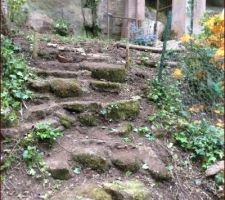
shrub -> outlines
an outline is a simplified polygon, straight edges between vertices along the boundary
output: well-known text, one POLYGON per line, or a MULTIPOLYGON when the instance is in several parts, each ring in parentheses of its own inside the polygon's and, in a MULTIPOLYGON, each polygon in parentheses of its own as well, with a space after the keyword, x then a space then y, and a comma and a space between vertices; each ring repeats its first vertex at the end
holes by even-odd
POLYGON ((134 43, 135 44, 147 46, 153 46, 155 42, 156 38, 155 35, 151 34, 145 34, 143 29, 142 28, 138 28, 135 23, 132 23, 129 28, 130 34, 130 39, 129 37, 130 42, 134 43))
POLYGON ((217 15, 213 16, 207 16, 202 20, 203 32, 202 34, 195 36, 184 35, 181 39, 185 46, 186 46, 187 52, 183 55, 181 64, 184 75, 185 76, 184 85, 189 86, 185 88, 187 88, 189 93, 188 97, 205 103, 210 106, 222 101, 223 97, 224 64, 224 19, 222 15, 217 15))
POLYGON ((67 36, 69 33, 69 23, 67 22, 63 19, 59 19, 55 21, 54 25, 53 29, 54 27, 54 31, 57 35, 58 34, 62 36, 67 36))
POLYGON ((36 123, 34 130, 32 131, 33 135, 33 137, 37 139, 42 142, 46 142, 50 144, 52 144, 56 139, 58 137, 63 135, 63 133, 59 131, 56 129, 55 129, 50 125, 46 123, 38 123, 37 125, 36 123))

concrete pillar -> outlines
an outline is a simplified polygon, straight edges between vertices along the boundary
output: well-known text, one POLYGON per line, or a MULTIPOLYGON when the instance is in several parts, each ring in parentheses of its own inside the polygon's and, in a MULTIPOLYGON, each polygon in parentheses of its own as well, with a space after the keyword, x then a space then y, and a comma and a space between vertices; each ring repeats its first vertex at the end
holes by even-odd
MULTIPOLYGON (((172 30, 176 33, 178 37, 180 37, 184 34, 188 34, 189 32, 191 22, 190 9, 189 0, 173 0, 172 7, 172 30)), ((193 33, 196 34, 200 33, 201 31, 201 27, 199 24, 199 23, 203 16, 206 9, 206 0, 194 0, 193 20, 193 33)))
POLYGON ((186 33, 188 17, 187 14, 187 6, 188 0, 173 0, 172 5, 172 29, 176 34, 179 37, 186 33))
MULTIPOLYGON (((132 18, 134 18, 138 20, 136 21, 140 21, 145 19, 145 0, 126 0, 125 13, 125 17, 132 18)), ((123 37, 127 37, 128 35, 128 30, 129 24, 132 22, 129 20, 123 20, 123 23, 121 35, 123 37)))
POLYGON ((193 29, 193 33, 196 34, 200 33, 202 29, 203 28, 199 25, 200 21, 204 15, 204 14, 206 10, 206 0, 195 0, 194 7, 194 14, 193 29))

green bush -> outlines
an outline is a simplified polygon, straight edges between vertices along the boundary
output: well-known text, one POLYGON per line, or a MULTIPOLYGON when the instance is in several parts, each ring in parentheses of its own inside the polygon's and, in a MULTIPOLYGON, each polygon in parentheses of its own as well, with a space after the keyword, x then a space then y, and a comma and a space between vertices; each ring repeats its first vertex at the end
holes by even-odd
POLYGON ((16 53, 18 53, 19 49, 18 47, 14 46, 10 39, 1 35, 2 43, 2 52, 3 64, 1 88, 2 88, 1 93, 1 99, 2 97, 1 106, 1 118, 4 126, 8 126, 15 125, 17 122, 18 111, 21 107, 22 102, 31 98, 31 92, 27 88, 27 84, 28 80, 32 75, 28 70, 25 60, 23 56, 17 56, 16 53))
POLYGON ((54 25, 53 29, 54 27, 54 31, 57 35, 58 34, 62 36, 67 36, 69 33, 69 23, 67 22, 63 19, 59 19, 55 21, 54 25))
POLYGON ((181 63, 183 66, 182 70, 185 75, 183 82, 183 87, 187 94, 187 101, 196 101, 201 102, 210 106, 212 106, 216 103, 221 102, 223 98, 223 91, 222 86, 224 78, 224 73, 222 69, 214 65, 216 64, 212 60, 217 49, 210 47, 206 47, 208 46, 203 47, 197 44, 193 43, 186 44, 187 51, 183 57, 181 63))
POLYGON ((202 165, 203 168, 207 168, 218 160, 222 160, 224 157, 224 133, 223 129, 214 126, 209 124, 209 122, 204 120, 199 124, 190 123, 190 124, 182 131, 175 134, 175 138, 178 143, 183 148, 192 152, 192 158, 195 159, 201 160, 203 164, 202 165))

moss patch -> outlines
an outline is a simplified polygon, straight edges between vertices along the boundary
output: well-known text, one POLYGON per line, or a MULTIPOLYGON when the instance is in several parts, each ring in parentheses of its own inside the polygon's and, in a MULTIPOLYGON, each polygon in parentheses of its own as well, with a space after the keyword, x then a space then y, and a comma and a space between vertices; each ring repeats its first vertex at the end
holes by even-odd
POLYGON ((88 114, 83 114, 79 116, 79 120, 82 125, 85 126, 96 126, 97 124, 97 120, 96 116, 92 115, 94 114, 86 113, 88 114))
POLYGON ((71 97, 76 97, 81 95, 82 93, 82 92, 81 88, 79 84, 76 80, 62 79, 54 79, 50 81, 50 83, 51 91, 57 96, 62 98, 71 97))
POLYGON ((106 66, 95 67, 91 68, 92 76, 92 77, 100 80, 103 79, 108 81, 117 82, 125 82, 126 78, 126 72, 125 67, 121 66, 117 66, 111 65, 113 66, 109 65, 109 67, 106 63, 106 66))
POLYGON ((73 125, 74 121, 75 120, 70 117, 64 114, 58 113, 60 114, 57 114, 59 118, 60 122, 64 127, 68 129, 69 128, 73 125))
POLYGON ((105 107, 101 112, 102 115, 109 119, 112 119, 116 121, 121 120, 127 120, 134 119, 139 115, 140 111, 140 102, 137 100, 130 100, 126 101, 121 101, 116 103, 110 104, 106 106, 105 107))
POLYGON ((81 192, 80 190, 79 195, 90 198, 96 200, 112 200, 112 198, 104 189, 99 186, 94 186, 95 185, 91 186, 87 186, 83 188, 81 188, 81 192))
POLYGON ((71 174, 69 173, 68 169, 56 169, 52 170, 49 170, 49 173, 50 171, 52 177, 56 179, 63 180, 67 180, 71 178, 71 174))

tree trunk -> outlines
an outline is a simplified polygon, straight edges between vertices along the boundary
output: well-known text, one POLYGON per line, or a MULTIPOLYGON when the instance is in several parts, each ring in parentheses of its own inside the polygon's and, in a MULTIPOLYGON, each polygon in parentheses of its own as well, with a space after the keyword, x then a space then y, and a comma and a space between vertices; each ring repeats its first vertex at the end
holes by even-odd
POLYGON ((1 23, 0 34, 7 35, 9 35, 9 29, 7 21, 7 4, 6 0, 1 0, 1 14, 0 12, 1 18, 1 23))

